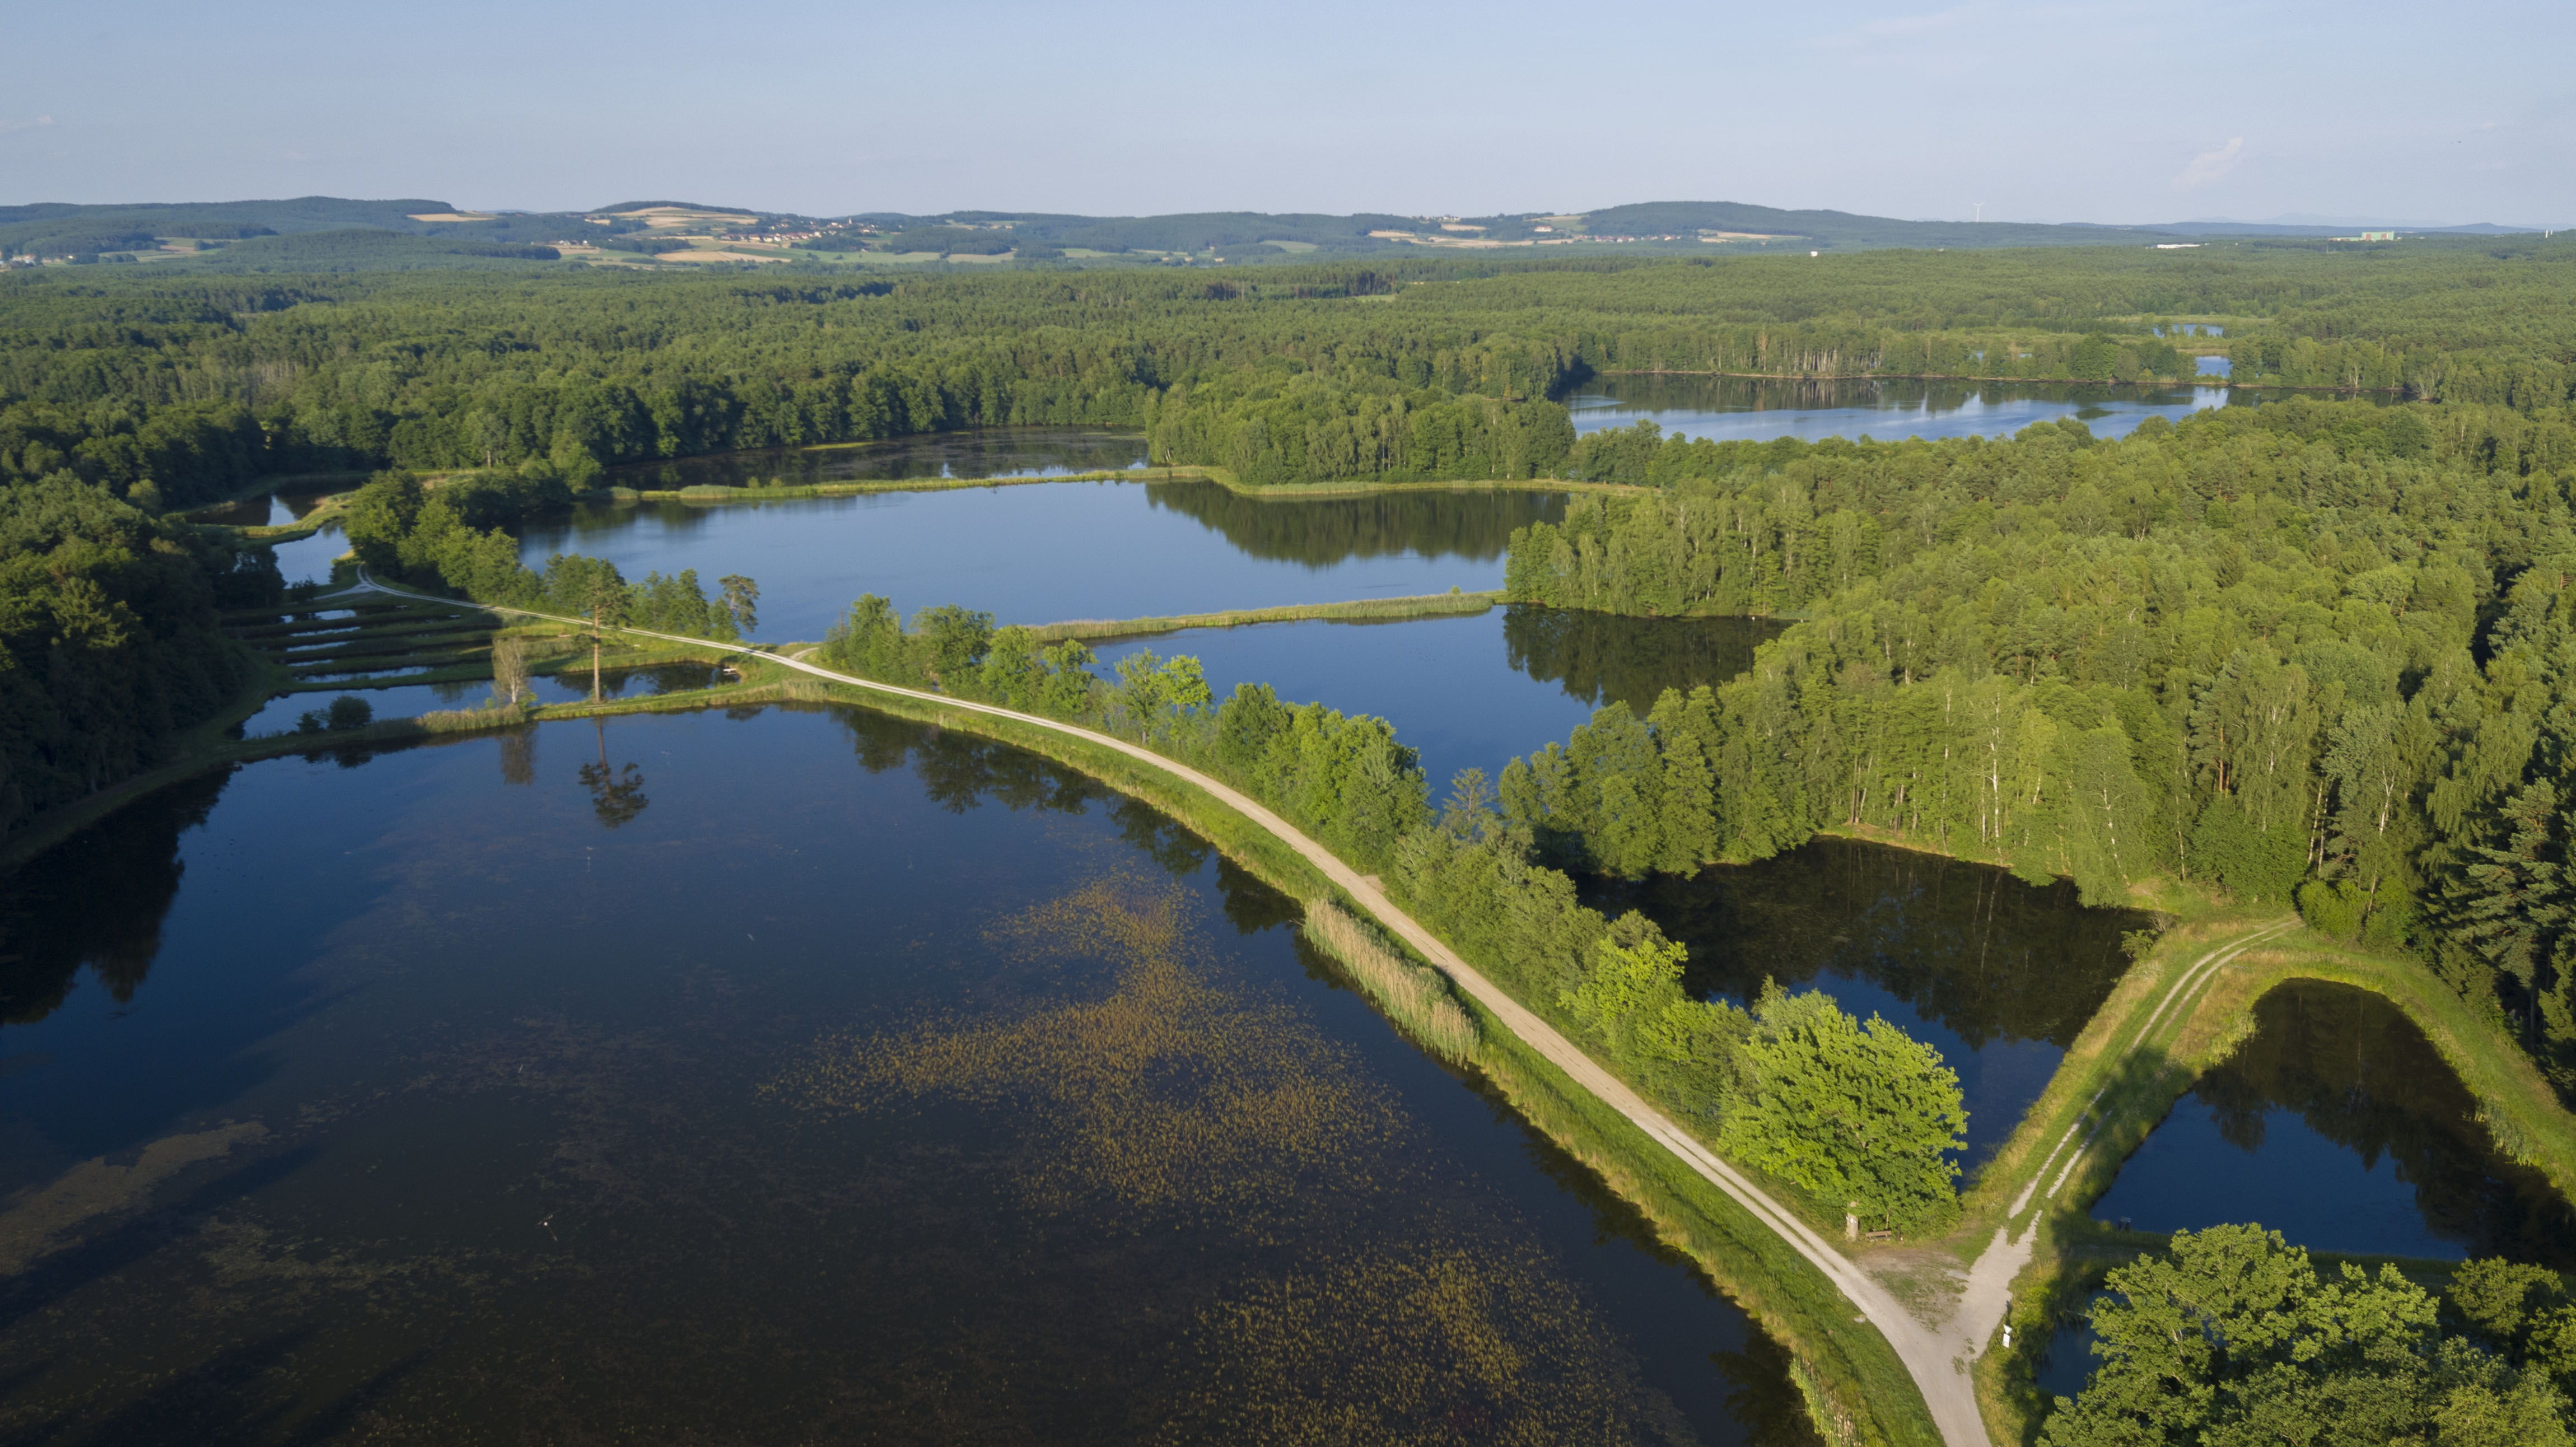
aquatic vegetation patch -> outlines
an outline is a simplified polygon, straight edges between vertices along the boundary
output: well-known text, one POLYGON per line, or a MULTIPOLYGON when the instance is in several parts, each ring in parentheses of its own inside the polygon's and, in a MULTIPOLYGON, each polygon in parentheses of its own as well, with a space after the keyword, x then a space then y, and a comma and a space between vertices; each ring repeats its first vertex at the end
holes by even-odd
POLYGON ((1027 960, 1092 959, 1110 966, 1106 993, 1054 1000, 999 1018, 950 1016, 907 1029, 829 1040, 774 1088, 811 1105, 872 1112, 927 1098, 1025 1112, 1041 1155, 1020 1178, 1020 1187, 1041 1203, 1062 1207, 1108 1199, 1140 1212, 1223 1213, 1249 1224, 1307 1185, 1368 1190, 1371 1162, 1390 1143, 1400 1123, 1395 1109, 1368 1089, 1354 1052, 1327 1039, 1292 1005, 1259 997, 1217 975, 1196 943, 1189 897, 1181 888, 1110 876, 1001 920, 987 934, 1027 960))
POLYGON ((1538 1255, 1417 1240, 1366 1247, 1239 1288, 1201 1313, 1192 1331, 1200 1381, 1159 1435, 1162 1442, 1431 1444, 1465 1441, 1500 1444, 1696 1442, 1674 1405, 1643 1384, 1583 1299, 1538 1255))

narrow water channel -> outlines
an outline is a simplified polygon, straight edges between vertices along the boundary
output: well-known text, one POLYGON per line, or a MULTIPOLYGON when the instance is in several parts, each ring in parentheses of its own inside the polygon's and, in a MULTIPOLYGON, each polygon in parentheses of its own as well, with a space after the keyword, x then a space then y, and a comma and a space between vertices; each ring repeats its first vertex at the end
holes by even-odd
POLYGON ((278 759, 201 777, 122 811, 7 880, 0 1007, 0 1435, 13 1440, 306 1442, 360 1437, 1103 1442, 1319 1440, 1741 1443, 1806 1440, 1783 1355, 1599 1184, 1479 1088, 1416 1052, 1295 937, 1292 906, 1167 818, 1023 753, 852 709, 774 708, 549 724, 430 747, 278 759))

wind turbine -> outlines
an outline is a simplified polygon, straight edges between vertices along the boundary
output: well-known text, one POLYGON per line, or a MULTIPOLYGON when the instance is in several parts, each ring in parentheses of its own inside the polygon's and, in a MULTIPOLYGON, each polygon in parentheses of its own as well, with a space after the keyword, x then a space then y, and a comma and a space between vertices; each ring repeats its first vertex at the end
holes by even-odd
POLYGON ((1973 203, 1976 209, 1976 221, 1981 225, 1982 217, 1982 202, 1973 203))

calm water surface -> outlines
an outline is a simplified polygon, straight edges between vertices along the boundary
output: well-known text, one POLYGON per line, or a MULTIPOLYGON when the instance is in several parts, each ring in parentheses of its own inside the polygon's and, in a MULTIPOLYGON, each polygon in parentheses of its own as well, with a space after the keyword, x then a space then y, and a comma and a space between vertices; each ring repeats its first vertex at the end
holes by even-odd
POLYGON ((1398 740, 1418 750, 1436 802, 1458 770, 1475 767, 1495 777, 1509 759, 1561 741, 1602 706, 1622 703, 1642 717, 1663 689, 1719 684, 1749 669, 1755 647, 1786 625, 1769 620, 1730 618, 1669 620, 1509 606, 1473 616, 1348 623, 1317 621, 1197 630, 1097 645, 1104 677, 1117 659, 1142 651, 1198 656, 1220 700, 1241 683, 1268 683, 1284 701, 1320 701, 1347 714, 1376 714, 1396 724, 1398 740))
POLYGON ((1625 375, 1593 378, 1565 399, 1579 433, 1653 420, 1668 433, 1718 441, 1869 436, 1878 440, 2008 435, 2030 425, 2070 417, 2083 421, 2097 437, 2122 437, 2151 415, 2176 420, 2197 410, 2230 404, 2231 394, 2222 387, 2134 387, 2037 382, 1981 383, 1892 379, 1858 379, 1815 382, 1725 377, 1625 375))
POLYGON ((537 568, 555 551, 608 557, 630 578, 694 567, 707 583, 725 573, 747 573, 761 583, 761 638, 817 640, 862 592, 888 596, 908 615, 944 602, 990 612, 1004 623, 1147 616, 1500 587, 1509 533, 1533 521, 1562 518, 1562 496, 1519 492, 1433 492, 1285 501, 1244 498, 1213 483, 1069 483, 762 502, 589 504, 523 528, 522 560, 537 568))
POLYGON ((1291 903, 1233 870, 1172 821, 1024 754, 854 711, 775 708, 556 724, 434 747, 265 761, 152 795, 7 880, 0 1035, 0 1434, 13 1440, 302 1442, 359 1438, 1152 1442, 1371 1440, 1730 1442, 1800 1440, 1783 1356, 1573 1163, 1477 1088, 1416 1052, 1296 940, 1291 903))
POLYGON ((2256 1033, 2238 1053, 2205 1075, 2128 1161, 2092 1213, 2100 1220, 2131 1219, 2140 1231, 2198 1230, 2214 1224, 2256 1222, 2313 1249, 2457 1259, 2499 1255, 2560 1268, 2576 1267, 2576 1218, 2538 1172, 2503 1159, 2476 1118, 2476 1101, 2413 1023, 2385 998, 2364 990, 2317 981, 2293 981, 2272 989, 2255 1005, 2256 1033))
POLYGON ((1748 866, 1714 866, 1692 876, 1656 875, 1642 882, 1584 879, 1585 901, 1613 916, 1637 908, 1691 950, 1686 984, 1701 996, 1750 1003, 1768 978, 1791 990, 1821 988, 1863 1021, 1875 1012, 1936 1049, 1959 1074, 1968 1114, 1963 1167, 1971 1173, 2009 1136, 2128 964, 2119 936, 2145 923, 2129 911, 2083 908, 2068 880, 2034 888, 1997 869, 1866 843, 1823 838, 1775 859, 1748 866))

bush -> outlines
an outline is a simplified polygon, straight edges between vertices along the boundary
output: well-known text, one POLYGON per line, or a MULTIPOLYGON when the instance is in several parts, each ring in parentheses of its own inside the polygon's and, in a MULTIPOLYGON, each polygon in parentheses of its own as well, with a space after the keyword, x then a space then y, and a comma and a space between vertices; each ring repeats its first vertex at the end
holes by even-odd
POLYGON ((2229 892, 2243 899, 2290 902, 2301 878, 2307 871, 2307 837, 2305 829, 2283 822, 2268 830, 2255 828, 2231 797, 2221 796, 2204 808, 2191 834, 2187 850, 2190 867, 2220 880, 2229 892))
POLYGON ((2360 935, 2368 901, 2366 894, 2354 882, 2313 880, 2299 887, 2296 898, 2299 910, 2309 927, 2338 940, 2350 942, 2360 935))
POLYGON ((361 728, 372 722, 373 716, 372 706, 364 699, 353 694, 345 694, 337 697, 329 705, 327 718, 328 726, 333 732, 361 728))

